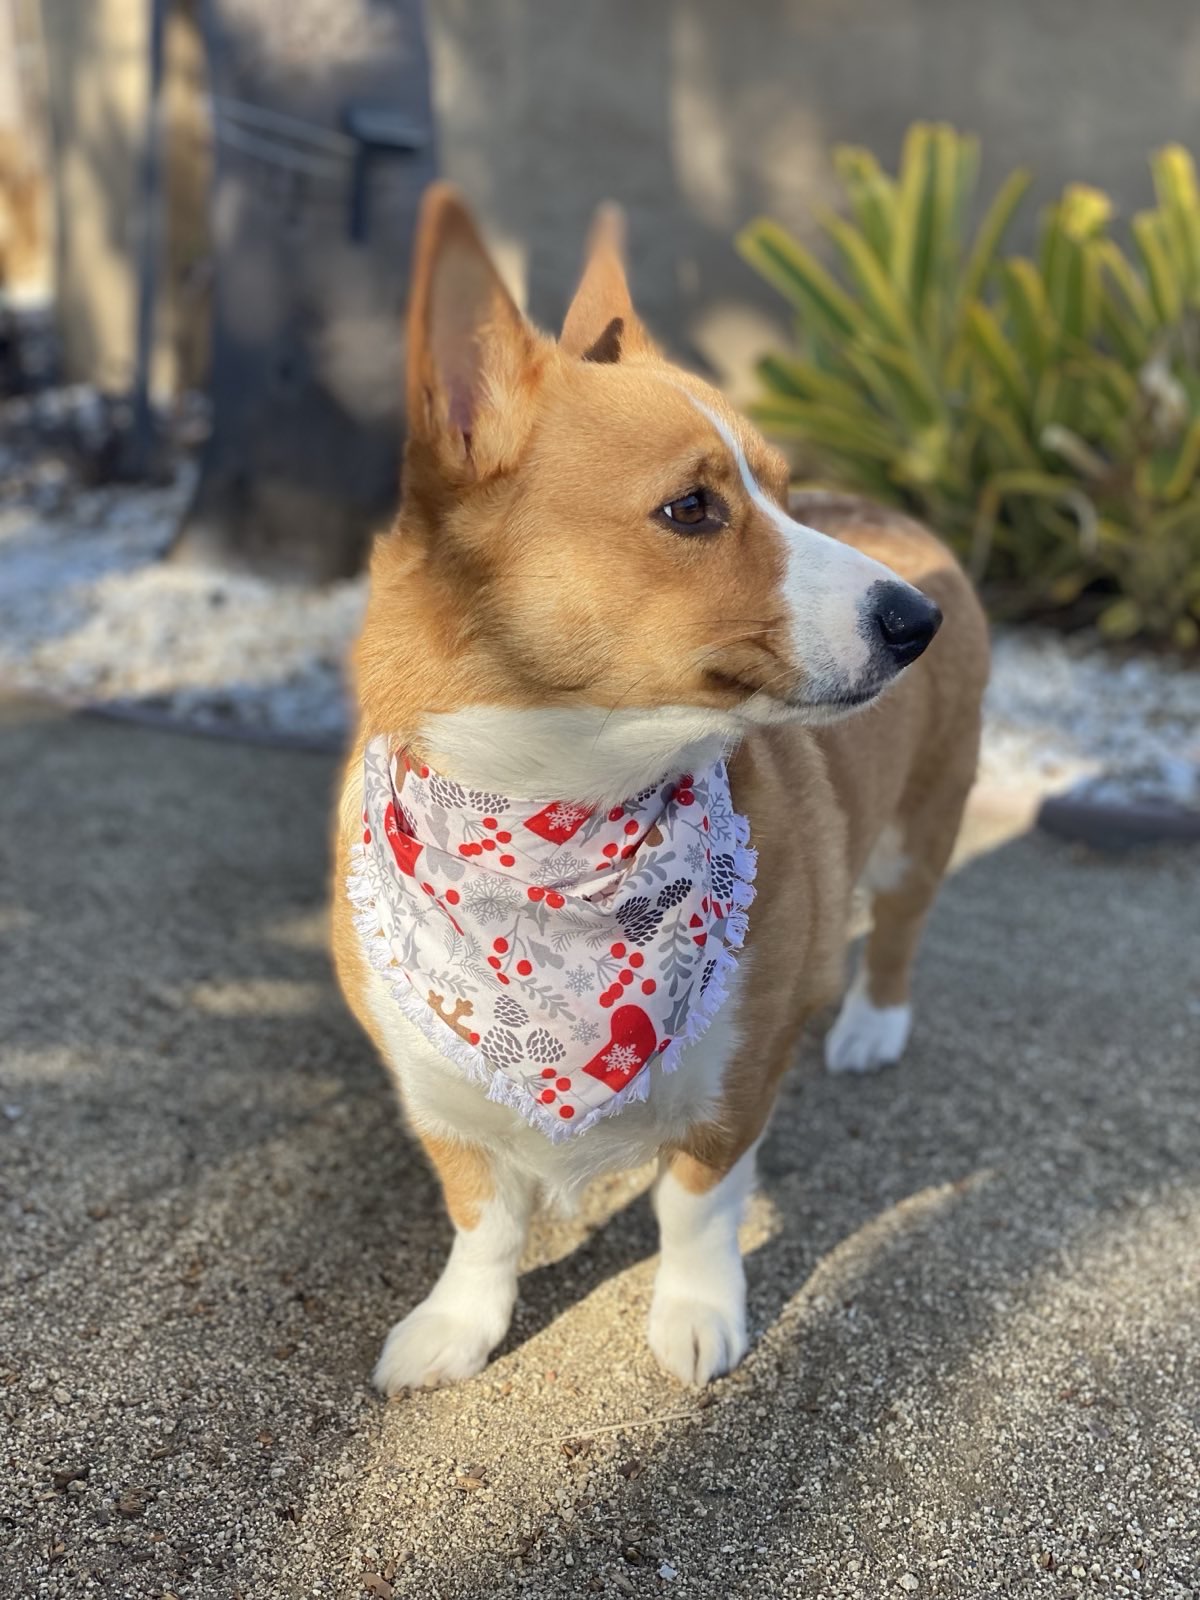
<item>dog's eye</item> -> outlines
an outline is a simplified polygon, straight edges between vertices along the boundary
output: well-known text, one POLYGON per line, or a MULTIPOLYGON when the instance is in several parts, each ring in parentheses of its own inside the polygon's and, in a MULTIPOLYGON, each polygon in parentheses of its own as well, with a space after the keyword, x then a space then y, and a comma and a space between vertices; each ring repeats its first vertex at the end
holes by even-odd
POLYGON ((660 506, 655 513, 656 517, 675 532, 686 535, 706 534, 718 531, 727 524, 728 510, 718 496, 703 488, 694 488, 687 493, 660 506))

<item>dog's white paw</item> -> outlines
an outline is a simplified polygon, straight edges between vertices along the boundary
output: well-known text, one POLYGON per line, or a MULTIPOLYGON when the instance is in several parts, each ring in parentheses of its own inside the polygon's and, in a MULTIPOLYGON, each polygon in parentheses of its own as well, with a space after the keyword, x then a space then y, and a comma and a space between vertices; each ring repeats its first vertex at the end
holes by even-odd
POLYGON ((469 1378, 483 1369, 498 1338, 494 1336, 494 1328, 463 1312, 436 1308, 425 1302, 391 1328, 374 1372, 374 1385, 388 1397, 406 1389, 431 1388, 469 1378))
POLYGON ((702 1385, 735 1367, 746 1353, 748 1343, 745 1324, 744 1294, 740 1292, 732 1303, 717 1304, 688 1295, 655 1291, 649 1319, 648 1338, 651 1349, 661 1368, 687 1385, 702 1385))
POLYGON ((868 1073, 898 1061, 907 1045, 912 1023, 911 1005, 877 1007, 870 1001, 861 982, 857 980, 846 995, 837 1019, 825 1039, 825 1064, 830 1073, 868 1073))

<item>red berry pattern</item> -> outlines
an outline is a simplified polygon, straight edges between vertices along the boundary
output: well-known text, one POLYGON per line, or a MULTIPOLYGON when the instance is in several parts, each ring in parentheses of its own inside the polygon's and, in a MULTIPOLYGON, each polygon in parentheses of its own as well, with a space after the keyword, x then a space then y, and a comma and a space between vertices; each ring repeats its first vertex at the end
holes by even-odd
POLYGON ((385 740, 377 739, 365 751, 363 827, 351 886, 357 909, 371 911, 378 938, 363 930, 373 962, 387 965, 397 997, 431 995, 432 1035, 455 1062, 467 1051, 475 1071, 508 1079, 501 1098, 550 1132, 585 1127, 678 1039, 694 1036, 708 1018, 716 973, 728 970, 742 935, 752 866, 744 853, 745 824, 733 811, 724 766, 664 779, 619 804, 598 808, 565 800, 530 804, 491 791, 473 790, 402 755, 392 759, 385 740))

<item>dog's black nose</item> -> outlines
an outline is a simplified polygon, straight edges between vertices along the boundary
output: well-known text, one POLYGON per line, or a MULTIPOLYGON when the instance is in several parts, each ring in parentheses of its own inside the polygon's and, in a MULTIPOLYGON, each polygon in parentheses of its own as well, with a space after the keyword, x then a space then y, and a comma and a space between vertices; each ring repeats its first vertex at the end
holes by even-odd
POLYGON ((937 605, 920 592, 905 583, 880 583, 874 596, 873 618, 884 646, 898 668, 906 666, 920 656, 932 640, 942 622, 942 614, 937 605))

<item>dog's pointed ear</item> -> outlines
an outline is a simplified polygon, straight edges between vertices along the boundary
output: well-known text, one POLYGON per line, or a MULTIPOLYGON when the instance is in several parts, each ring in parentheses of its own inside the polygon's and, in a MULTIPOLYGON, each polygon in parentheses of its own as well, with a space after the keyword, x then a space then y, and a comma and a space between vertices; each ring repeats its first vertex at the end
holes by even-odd
POLYGON ((501 280, 463 201, 450 185, 438 182, 425 191, 418 220, 407 330, 407 424, 410 437, 430 447, 442 468, 468 481, 488 476, 513 464, 524 437, 531 378, 538 365, 539 336, 525 320, 501 280))
POLYGON ((624 267, 625 224, 622 210, 610 201, 597 210, 589 235, 582 279, 566 315, 560 339, 560 347, 569 354, 595 362, 613 362, 636 355, 656 354, 656 348, 634 311, 624 267))

